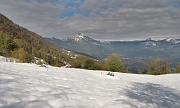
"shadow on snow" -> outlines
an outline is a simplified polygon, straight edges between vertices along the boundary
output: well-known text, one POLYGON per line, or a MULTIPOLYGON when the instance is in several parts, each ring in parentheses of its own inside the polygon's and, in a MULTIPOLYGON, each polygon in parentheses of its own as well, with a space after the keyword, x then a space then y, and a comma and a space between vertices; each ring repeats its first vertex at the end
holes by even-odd
MULTIPOLYGON (((131 88, 123 90, 125 91, 125 95, 129 98, 141 103, 147 104, 152 104, 157 107, 160 108, 160 107, 167 108, 173 107, 174 108, 179 108, 180 106, 180 91, 178 91, 174 89, 157 84, 149 83, 133 83, 131 88)), ((128 103, 127 101, 122 103, 130 105, 133 108, 138 108, 138 105, 130 101, 128 103)))

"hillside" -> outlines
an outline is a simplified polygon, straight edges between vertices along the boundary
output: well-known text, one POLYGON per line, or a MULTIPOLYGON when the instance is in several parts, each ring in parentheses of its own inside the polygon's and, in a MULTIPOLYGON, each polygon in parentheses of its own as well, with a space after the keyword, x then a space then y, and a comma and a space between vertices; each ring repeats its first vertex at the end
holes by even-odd
POLYGON ((75 53, 70 51, 64 50, 54 45, 47 41, 43 38, 37 34, 28 30, 25 28, 18 26, 20 25, 15 24, 10 20, 6 17, 4 15, 0 14, 0 55, 2 55, 8 57, 13 57, 18 59, 22 62, 31 62, 31 60, 35 57, 41 58, 41 59, 45 60, 45 62, 51 65, 58 66, 63 66, 70 62, 76 61, 75 60, 75 59, 79 59, 84 60, 91 57, 83 56, 85 55, 75 53))
POLYGON ((87 36, 78 36, 78 35, 73 37, 65 39, 49 38, 45 38, 49 41, 60 47, 71 50, 85 53, 86 54, 90 55, 99 59, 103 59, 105 58, 112 53, 118 53, 122 56, 123 60, 126 65, 131 71, 136 72, 141 71, 144 67, 144 63, 151 60, 155 57, 157 57, 161 59, 161 60, 165 60, 169 61, 169 62, 173 68, 176 67, 176 63, 180 61, 180 49, 179 51, 180 45, 180 39, 161 39, 157 40, 153 39, 140 40, 130 41, 112 41, 102 42, 91 38, 87 36))
POLYGON ((172 74, 155 76, 151 75, 130 74, 120 73, 113 73, 116 75, 114 77, 108 76, 106 71, 95 71, 67 68, 59 68, 55 67, 47 66, 47 68, 38 66, 34 64, 20 63, 13 63, 0 61, 0 107, 3 108, 180 108, 180 88, 179 84, 180 80, 180 74, 172 74))

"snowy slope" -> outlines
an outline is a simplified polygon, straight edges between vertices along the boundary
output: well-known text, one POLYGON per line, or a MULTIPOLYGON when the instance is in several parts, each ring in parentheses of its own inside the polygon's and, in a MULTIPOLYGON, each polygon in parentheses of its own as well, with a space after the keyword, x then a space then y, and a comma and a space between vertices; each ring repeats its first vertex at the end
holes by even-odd
POLYGON ((76 69, 60 68, 48 66, 48 68, 42 67, 37 66, 39 65, 31 64, 13 63, 0 61, 0 107, 3 108, 180 108, 180 74, 174 74, 157 76, 145 75, 128 74, 120 73, 115 73, 115 77, 107 76, 107 72, 97 71, 92 71, 76 69))

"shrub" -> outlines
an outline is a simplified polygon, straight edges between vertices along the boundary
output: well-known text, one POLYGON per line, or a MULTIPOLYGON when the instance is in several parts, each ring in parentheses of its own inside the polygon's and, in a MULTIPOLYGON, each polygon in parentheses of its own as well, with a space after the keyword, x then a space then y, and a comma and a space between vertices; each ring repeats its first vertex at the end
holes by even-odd
POLYGON ((109 71, 107 75, 112 76, 114 76, 114 74, 110 72, 109 71))

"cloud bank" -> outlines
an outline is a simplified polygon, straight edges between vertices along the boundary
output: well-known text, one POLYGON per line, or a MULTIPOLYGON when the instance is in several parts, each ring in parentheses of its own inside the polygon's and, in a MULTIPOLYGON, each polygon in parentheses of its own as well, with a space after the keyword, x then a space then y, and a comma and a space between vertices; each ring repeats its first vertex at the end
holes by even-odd
POLYGON ((44 37, 55 37, 62 38, 71 36, 75 35, 79 32, 82 32, 91 37, 96 39, 105 40, 122 40, 154 38, 180 38, 180 0, 1 0, 0 7, 0 12, 8 17, 16 23, 26 28, 39 34, 44 37))

